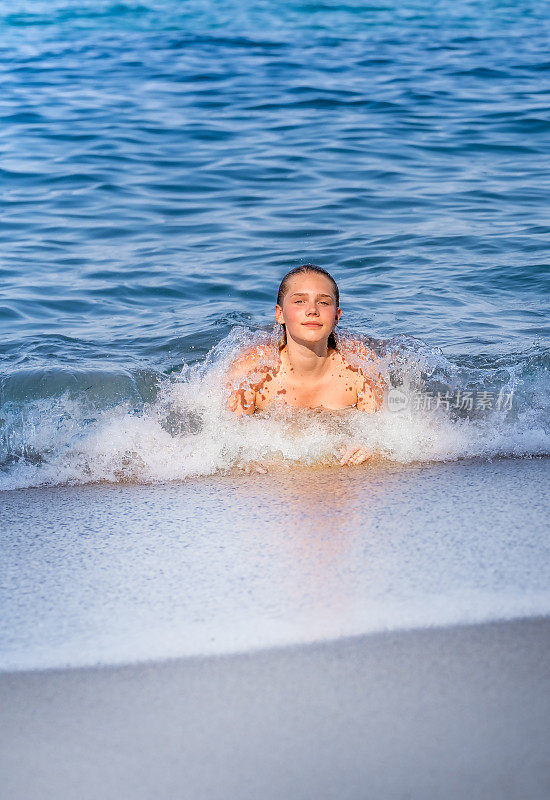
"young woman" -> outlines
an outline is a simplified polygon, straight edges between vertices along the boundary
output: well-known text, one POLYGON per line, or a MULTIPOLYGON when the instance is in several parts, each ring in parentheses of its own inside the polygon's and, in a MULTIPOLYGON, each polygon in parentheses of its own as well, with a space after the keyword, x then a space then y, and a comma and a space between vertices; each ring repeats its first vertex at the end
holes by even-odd
MULTIPOLYGON (((252 348, 240 356, 233 364, 230 373, 230 387, 229 408, 238 415, 250 414, 267 409, 276 403, 302 408, 336 410, 355 408, 368 413, 376 412, 381 406, 385 384, 377 369, 362 370, 348 362, 337 346, 334 330, 340 318, 339 295, 337 284, 329 273, 316 265, 307 264, 287 272, 280 285, 275 310, 277 322, 283 327, 277 359, 266 346, 252 348)), ((360 464, 372 455, 362 447, 343 453, 340 464, 360 464)), ((363 343, 355 342, 352 350, 375 366, 376 358, 363 343)))

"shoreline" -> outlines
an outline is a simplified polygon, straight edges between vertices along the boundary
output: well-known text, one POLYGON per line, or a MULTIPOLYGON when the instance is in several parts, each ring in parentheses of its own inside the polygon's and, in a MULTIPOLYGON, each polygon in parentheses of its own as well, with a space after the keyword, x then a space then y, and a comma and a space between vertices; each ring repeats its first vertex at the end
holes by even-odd
POLYGON ((546 464, 550 463, 550 453, 534 453, 517 455, 504 453, 490 456, 470 455, 447 458, 408 461, 404 462, 384 457, 376 456, 359 465, 353 466, 343 466, 337 463, 315 462, 306 464, 289 460, 271 462, 266 473, 247 472, 236 466, 203 474, 192 474, 183 478, 140 480, 96 480, 82 483, 71 481, 56 483, 47 482, 4 488, 0 488, 0 498, 20 493, 62 490, 110 489, 175 488, 215 481, 222 482, 240 477, 244 482, 253 479, 265 480, 289 477, 324 475, 332 473, 339 477, 344 470, 353 470, 352 479, 358 471, 365 471, 377 478, 381 476, 448 467, 469 467, 476 468, 501 464, 541 463, 546 464))
POLYGON ((0 674, 0 720, 6 735, 0 747, 0 771, 9 800, 33 800, 47 796, 110 800, 148 800, 153 797, 216 800, 220 798, 374 798, 477 798, 481 800, 546 800, 550 783, 547 742, 550 736, 550 617, 377 634, 245 654, 230 654, 134 664, 0 674))
POLYGON ((10 676, 24 676, 62 674, 77 672, 91 672, 127 670, 191 664, 198 665, 226 659, 253 658, 271 654, 291 654, 298 651, 351 645, 355 642, 364 642, 398 636, 417 635, 466 630, 498 626, 545 623, 550 621, 550 613, 524 614, 512 615, 500 618, 490 618, 442 623, 410 625, 388 629, 371 630, 318 639, 282 642, 231 650, 222 649, 203 652, 182 653, 171 655, 157 655, 132 659, 99 662, 50 665, 38 665, 34 667, 0 667, 0 681, 10 676))
POLYGON ((412 469, 352 469, 203 479, 178 485, 58 487, 11 492, 2 496, 2 557, 4 576, 0 593, 1 668, 21 670, 50 666, 145 662, 177 657, 253 650, 394 631, 545 616, 550 610, 547 536, 549 459, 426 466, 412 469))
POLYGON ((380 642, 383 647, 384 640, 396 637, 419 636, 434 634, 456 633, 520 625, 549 625, 549 646, 550 644, 550 612, 546 614, 528 615, 508 618, 483 620, 476 622, 463 622, 399 628, 390 630, 378 630, 318 640, 284 643, 255 648, 222 652, 184 654, 171 656, 146 658, 133 661, 128 661, 38 667, 32 668, 0 668, 0 684, 4 678, 24 676, 49 675, 57 674, 62 675, 79 672, 93 674, 106 671, 121 671, 175 667, 188 665, 197 667, 215 662, 229 661, 239 659, 281 657, 297 655, 303 651, 312 651, 342 647, 347 648, 373 641, 380 642))

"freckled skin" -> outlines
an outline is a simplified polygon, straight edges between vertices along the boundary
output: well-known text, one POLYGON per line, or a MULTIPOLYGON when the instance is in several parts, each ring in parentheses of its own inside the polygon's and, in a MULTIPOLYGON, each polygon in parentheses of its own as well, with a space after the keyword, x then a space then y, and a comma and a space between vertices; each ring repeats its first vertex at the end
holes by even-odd
POLYGON ((275 315, 278 323, 285 326, 286 344, 277 352, 274 348, 262 345, 244 352, 233 364, 230 375, 228 407, 238 414, 251 414, 268 409, 273 403, 303 408, 337 410, 354 407, 369 414, 380 408, 385 384, 376 367, 376 356, 361 342, 347 342, 344 350, 328 347, 328 341, 341 316, 330 280, 312 270, 292 277, 279 304, 275 305, 275 315), (354 365, 356 356, 366 364, 366 373, 354 365))
POLYGON ((279 354, 279 361, 270 365, 258 363, 266 353, 259 352, 249 360, 248 367, 253 367, 237 390, 233 390, 230 398, 229 407, 237 413, 250 414, 268 409, 273 403, 284 403, 295 407, 337 410, 354 407, 370 413, 379 409, 383 394, 383 385, 378 386, 375 394, 371 387, 372 379, 366 376, 357 368, 347 363, 340 352, 332 349, 329 353, 328 369, 322 379, 312 386, 305 387, 293 377, 293 368, 285 361, 283 349, 279 354))

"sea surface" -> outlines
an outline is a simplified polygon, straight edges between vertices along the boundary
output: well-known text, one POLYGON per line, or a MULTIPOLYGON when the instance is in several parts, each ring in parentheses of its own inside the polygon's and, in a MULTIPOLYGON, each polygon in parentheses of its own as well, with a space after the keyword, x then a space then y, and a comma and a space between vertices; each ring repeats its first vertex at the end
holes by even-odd
POLYGON ((548 5, 534 0, 424 0, 332 1, 144 0, 140 2, 14 0, 0 5, 0 489, 98 482, 159 482, 226 472, 246 460, 329 465, 345 443, 363 443, 386 460, 404 464, 465 458, 528 457, 549 455, 550 74, 548 5), (278 283, 285 271, 304 262, 315 262, 333 273, 341 288, 342 342, 353 336, 373 345, 390 390, 378 415, 301 413, 236 420, 226 411, 224 373, 232 357, 249 342, 275 341, 273 310, 278 283))

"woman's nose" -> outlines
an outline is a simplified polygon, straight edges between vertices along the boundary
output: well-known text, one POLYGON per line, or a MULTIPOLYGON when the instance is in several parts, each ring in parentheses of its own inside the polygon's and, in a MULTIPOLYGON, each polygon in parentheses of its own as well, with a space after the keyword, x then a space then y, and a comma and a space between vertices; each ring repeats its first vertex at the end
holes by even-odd
POLYGON ((319 313, 318 309, 316 305, 317 304, 310 304, 308 308, 307 309, 307 315, 313 315, 317 316, 319 313))

